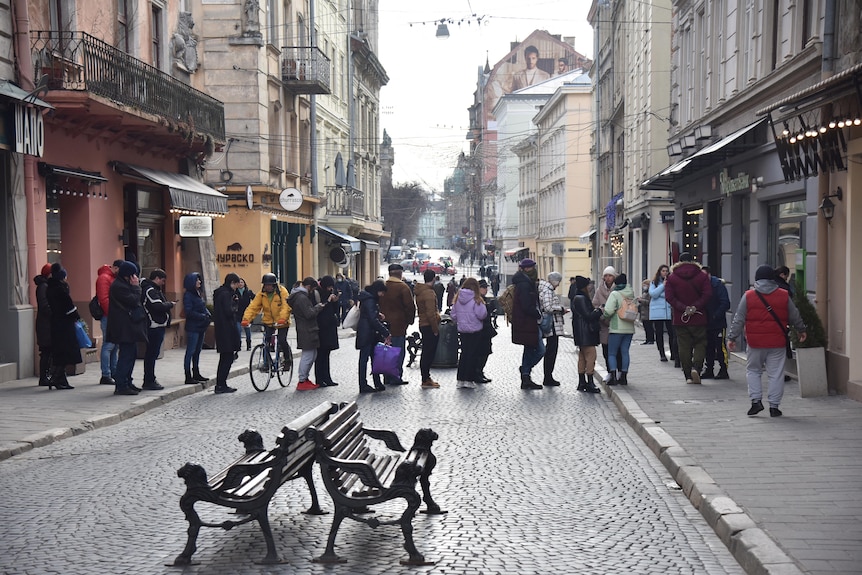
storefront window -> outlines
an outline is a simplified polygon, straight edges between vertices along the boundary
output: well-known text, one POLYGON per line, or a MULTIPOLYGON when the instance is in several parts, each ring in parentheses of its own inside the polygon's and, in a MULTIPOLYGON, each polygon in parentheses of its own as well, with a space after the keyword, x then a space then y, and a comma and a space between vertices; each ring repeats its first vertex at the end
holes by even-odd
POLYGON ((769 234, 767 242, 768 256, 771 264, 776 267, 787 266, 790 270, 791 279, 795 278, 796 250, 804 247, 804 227, 807 216, 804 201, 799 200, 770 206, 769 217, 769 234))
POLYGON ((60 203, 59 198, 56 194, 48 193, 46 197, 47 242, 47 248, 46 261, 49 263, 60 262, 62 254, 61 233, 60 208, 60 203))

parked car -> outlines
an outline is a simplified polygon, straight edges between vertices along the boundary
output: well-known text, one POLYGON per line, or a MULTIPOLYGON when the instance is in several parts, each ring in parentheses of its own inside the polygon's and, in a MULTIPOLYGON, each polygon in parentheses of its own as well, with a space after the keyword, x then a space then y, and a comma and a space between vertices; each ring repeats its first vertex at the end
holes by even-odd
POLYGON ((431 269, 434 273, 439 274, 443 274, 448 273, 444 265, 439 262, 435 262, 427 261, 422 263, 419 269, 419 273, 424 273, 427 269, 431 269))
POLYGON ((416 260, 410 259, 405 259, 399 262, 402 267, 407 271, 412 271, 413 269, 413 262, 416 260))

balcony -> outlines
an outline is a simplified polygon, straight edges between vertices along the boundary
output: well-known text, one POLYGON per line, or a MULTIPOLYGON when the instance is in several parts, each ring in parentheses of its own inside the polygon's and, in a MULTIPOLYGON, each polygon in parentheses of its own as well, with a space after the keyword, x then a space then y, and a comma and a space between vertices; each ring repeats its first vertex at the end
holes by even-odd
POLYGON ((316 47, 282 47, 282 79, 285 89, 295 94, 312 94, 323 95, 331 93, 331 69, 330 60, 316 47))
POLYGON ((45 78, 49 92, 48 101, 57 102, 57 114, 60 121, 68 120, 82 128, 94 128, 93 120, 88 123, 81 117, 91 113, 101 117, 101 130, 117 130, 125 126, 135 131, 134 123, 120 122, 120 126, 105 125, 104 118, 117 115, 115 111, 131 112, 144 118, 148 115, 157 117, 156 124, 161 126, 161 130, 153 130, 152 122, 139 124, 142 132, 158 132, 159 138, 168 133, 185 142, 185 148, 195 148, 196 140, 207 141, 207 147, 225 142, 224 103, 84 32, 76 31, 31 31, 31 45, 35 79, 45 78), (83 101, 77 94, 86 94, 83 101))
POLYGON ((363 218, 364 214, 364 195, 361 191, 351 187, 329 186, 325 188, 327 201, 326 202, 327 216, 342 216, 363 218))

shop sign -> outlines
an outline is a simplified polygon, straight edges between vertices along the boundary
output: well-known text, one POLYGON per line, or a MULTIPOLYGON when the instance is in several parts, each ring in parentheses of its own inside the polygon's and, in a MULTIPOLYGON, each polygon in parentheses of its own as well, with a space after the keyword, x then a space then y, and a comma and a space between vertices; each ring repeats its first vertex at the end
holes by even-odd
POLYGON ((38 157, 43 157, 45 132, 43 118, 41 109, 33 107, 28 107, 15 104, 14 109, 15 147, 15 152, 38 157))
POLYGON ((244 266, 255 262, 254 253, 240 253, 245 250, 240 242, 235 242, 228 245, 225 252, 216 254, 216 261, 218 264, 229 265, 244 266))
POLYGON ((287 211, 295 211, 301 207, 303 201, 301 192, 295 188, 286 188, 279 194, 279 202, 282 208, 287 211))
POLYGON ((726 168, 720 173, 719 178, 720 192, 724 195, 731 195, 732 193, 744 190, 750 190, 751 187, 750 176, 742 171, 736 178, 730 178, 726 168))
POLYGON ((675 221, 675 211, 661 211, 660 213, 661 223, 664 224, 671 223, 675 221))
POLYGON ((212 218, 205 216, 179 216, 179 235, 182 237, 211 237, 213 234, 212 218))

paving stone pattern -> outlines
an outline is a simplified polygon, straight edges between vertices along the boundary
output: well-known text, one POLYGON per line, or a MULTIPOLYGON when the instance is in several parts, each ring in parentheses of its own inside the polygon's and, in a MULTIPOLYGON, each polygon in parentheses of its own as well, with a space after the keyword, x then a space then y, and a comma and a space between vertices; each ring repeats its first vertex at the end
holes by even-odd
MULTIPOLYGON (((406 370, 410 383, 379 394, 356 396, 356 355, 352 340, 343 341, 332 362, 339 387, 306 392, 274 387, 263 393, 254 392, 246 374, 229 382, 241 390, 227 397, 207 392, 189 395, 125 421, 20 454, 0 463, 0 573, 11 575, 55 573, 191 574, 358 573, 508 574, 631 573, 740 574, 744 571, 605 396, 576 393, 575 354, 570 340, 562 342, 556 375, 565 382, 560 388, 525 393, 518 388, 517 371, 521 348, 510 343, 503 327, 487 372, 494 382, 475 390, 455 390, 455 369, 432 371, 442 389, 421 390, 418 369, 406 370), (323 550, 331 518, 301 515, 309 500, 302 480, 285 485, 274 499, 270 515, 277 547, 287 564, 263 567, 254 563, 266 553, 256 523, 229 530, 202 529, 195 558, 201 564, 181 569, 166 567, 183 548, 187 525, 177 504, 185 486, 175 470, 188 460, 201 462, 213 474, 241 453, 236 437, 246 427, 257 427, 269 448, 282 425, 324 400, 347 401, 358 398, 366 425, 394 429, 406 445, 419 427, 431 427, 441 435, 434 448, 440 462, 431 480, 435 499, 449 513, 444 516, 418 515, 414 522, 416 544, 428 559, 439 561, 434 567, 401 567, 397 561, 406 556, 398 526, 372 528, 346 520, 339 533, 336 550, 348 563, 328 568, 310 561, 323 550)), ((225 520, 224 510, 199 505, 206 519, 225 520)), ((380 515, 400 513, 397 503, 381 508, 380 515)), ((318 485, 324 507, 333 509, 324 489, 318 485)))

